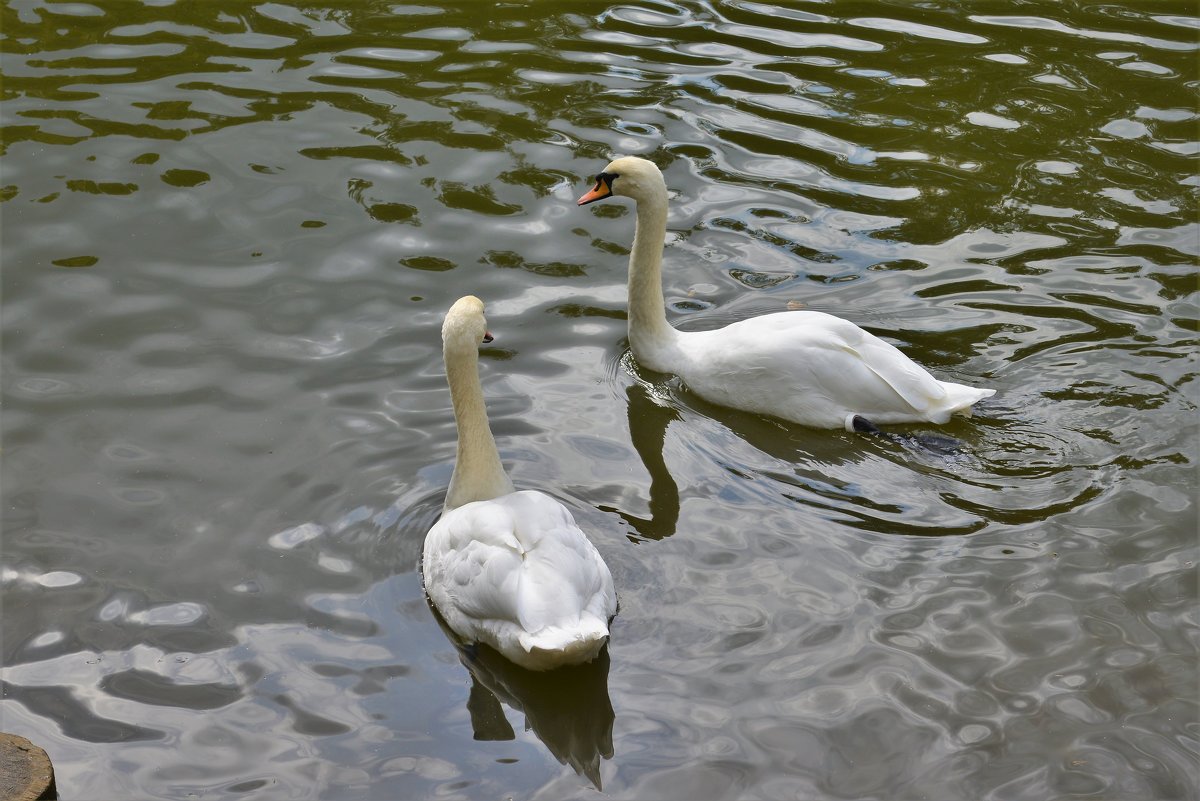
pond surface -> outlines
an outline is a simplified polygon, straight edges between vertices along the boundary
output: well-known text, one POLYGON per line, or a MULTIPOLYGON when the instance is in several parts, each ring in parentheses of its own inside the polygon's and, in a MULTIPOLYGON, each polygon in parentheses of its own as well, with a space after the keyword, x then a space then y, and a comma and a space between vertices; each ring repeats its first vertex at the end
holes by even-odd
POLYGON ((52 755, 63 799, 597 798, 651 799, 1177 799, 1197 797, 1197 491, 1198 19, 1192 2, 653 2, 428 3, 8 2, 3 8, 3 693, 0 728, 29 737, 52 755), (584 670, 541 677, 456 651, 425 603, 416 560, 451 476, 455 434, 439 351, 441 316, 466 293, 484 298, 495 339, 480 361, 493 427, 517 487, 546 489, 569 505, 613 570, 621 605, 606 656, 584 670), (634 219, 625 202, 575 207, 592 176, 616 153, 655 159, 673 191, 664 277, 670 319, 691 331, 790 307, 836 312, 896 344, 941 378, 998 390, 974 415, 937 430, 962 444, 942 454, 914 442, 934 427, 897 426, 887 438, 803 429, 709 405, 630 359, 625 338, 626 260, 634 219))

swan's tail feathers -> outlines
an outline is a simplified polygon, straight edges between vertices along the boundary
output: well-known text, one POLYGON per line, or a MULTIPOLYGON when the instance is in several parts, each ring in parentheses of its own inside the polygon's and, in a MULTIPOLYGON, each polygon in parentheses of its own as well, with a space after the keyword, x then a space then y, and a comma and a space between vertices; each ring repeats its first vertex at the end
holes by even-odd
POLYGON ((965 416, 971 416, 971 408, 976 402, 994 395, 997 391, 993 389, 983 389, 947 382, 940 382, 947 393, 942 407, 947 414, 959 414, 965 416))
POLYGON ((608 626, 603 619, 585 614, 575 626, 547 626, 534 633, 524 633, 519 636, 520 644, 533 662, 545 662, 547 666, 578 664, 590 661, 598 654, 609 636, 608 626))

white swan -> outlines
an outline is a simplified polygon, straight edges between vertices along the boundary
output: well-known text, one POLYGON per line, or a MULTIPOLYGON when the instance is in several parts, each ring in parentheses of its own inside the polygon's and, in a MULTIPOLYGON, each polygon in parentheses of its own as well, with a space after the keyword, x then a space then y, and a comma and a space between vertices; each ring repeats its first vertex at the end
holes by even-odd
POLYGON ((444 358, 458 433, 457 457, 442 515, 424 541, 422 569, 426 592, 450 629, 469 642, 485 642, 517 665, 536 670, 591 661, 609 636, 608 623, 617 610, 612 576, 605 562, 562 504, 542 491, 516 491, 504 469, 489 425, 478 369, 478 347, 489 341, 482 301, 469 295, 458 300, 447 313, 442 330, 444 358))
POLYGON ((971 404, 996 392, 938 380, 893 346, 848 321, 817 311, 778 312, 740 321, 712 331, 680 332, 669 324, 666 317, 661 272, 668 206, 667 188, 660 170, 651 162, 634 156, 614 159, 597 177, 595 186, 577 201, 580 206, 613 196, 627 196, 636 202, 637 217, 628 275, 628 335, 634 357, 647 368, 678 375, 693 392, 711 402, 819 428, 873 429, 875 424, 922 421, 943 424, 956 412, 969 415, 971 404))

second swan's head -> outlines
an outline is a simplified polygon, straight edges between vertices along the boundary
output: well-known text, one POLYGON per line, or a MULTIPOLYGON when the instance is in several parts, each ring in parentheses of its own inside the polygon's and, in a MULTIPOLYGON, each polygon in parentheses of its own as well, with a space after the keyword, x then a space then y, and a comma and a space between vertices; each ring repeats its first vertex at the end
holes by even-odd
POLYGON ((648 199, 660 194, 665 201, 666 191, 665 182, 660 170, 654 163, 638 157, 628 156, 618 158, 609 163, 596 177, 594 187, 577 201, 577 205, 584 205, 613 196, 621 196, 630 197, 636 200, 648 199))
POLYGON ((447 345, 459 345, 477 348, 480 344, 492 342, 492 336, 487 330, 483 301, 474 296, 468 295, 455 302, 447 313, 442 328, 443 342, 447 345))

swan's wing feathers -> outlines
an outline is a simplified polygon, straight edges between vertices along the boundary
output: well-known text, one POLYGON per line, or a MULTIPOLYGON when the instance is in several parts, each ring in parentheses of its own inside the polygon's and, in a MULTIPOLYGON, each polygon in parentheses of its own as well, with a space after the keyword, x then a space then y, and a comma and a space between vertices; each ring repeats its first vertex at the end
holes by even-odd
POLYGON ((942 384, 923 368, 892 345, 864 331, 864 336, 854 345, 845 345, 846 349, 858 357, 867 368, 884 381, 914 409, 922 410, 945 399, 946 391, 942 384))
POLYGON ((615 599, 610 572, 594 547, 578 527, 565 506, 542 492, 522 491, 487 501, 472 502, 445 514, 430 534, 438 536, 437 549, 443 587, 447 590, 450 602, 462 613, 476 620, 509 621, 530 632, 549 626, 568 626, 578 621, 583 610, 596 607, 595 597, 612 600, 599 606, 615 614, 615 599))
MULTIPOLYGON (((808 370, 810 381, 827 380, 831 397, 859 397, 864 399, 871 394, 868 388, 856 375, 857 368, 865 368, 884 383, 914 409, 924 409, 944 398, 946 393, 940 382, 897 348, 848 320, 820 312, 798 311, 777 313, 752 319, 745 322, 768 321, 773 333, 772 340, 793 351, 813 369, 808 370)), ((768 332, 765 328, 756 335, 762 340, 768 332)))
POLYGON ((528 546, 523 558, 522 573, 517 596, 517 614, 522 627, 531 632, 550 626, 569 626, 578 622, 581 616, 596 606, 597 597, 606 602, 600 605, 606 608, 609 595, 615 613, 615 595, 610 572, 597 551, 563 505, 551 497, 539 492, 521 492, 509 497, 522 506, 517 537, 528 546))
MULTIPOLYGON (((518 612, 521 624, 527 631, 536 631, 547 626, 570 626, 576 624, 585 613, 596 612, 594 599, 612 594, 611 576, 595 550, 576 526, 555 532, 554 538, 548 538, 527 554, 518 596, 518 612)), ((610 613, 601 612, 597 617, 606 618, 610 613)))
POLYGON ((441 584, 452 604, 464 614, 477 619, 517 620, 515 602, 523 549, 514 533, 514 524, 508 508, 494 501, 480 501, 459 507, 446 514, 438 524, 444 531, 439 547, 438 560, 440 564, 441 584))
POLYGON ((460 611, 477 619, 515 620, 515 610, 512 598, 516 591, 520 557, 510 549, 484 545, 478 542, 474 542, 459 552, 447 576, 452 597, 460 611))

